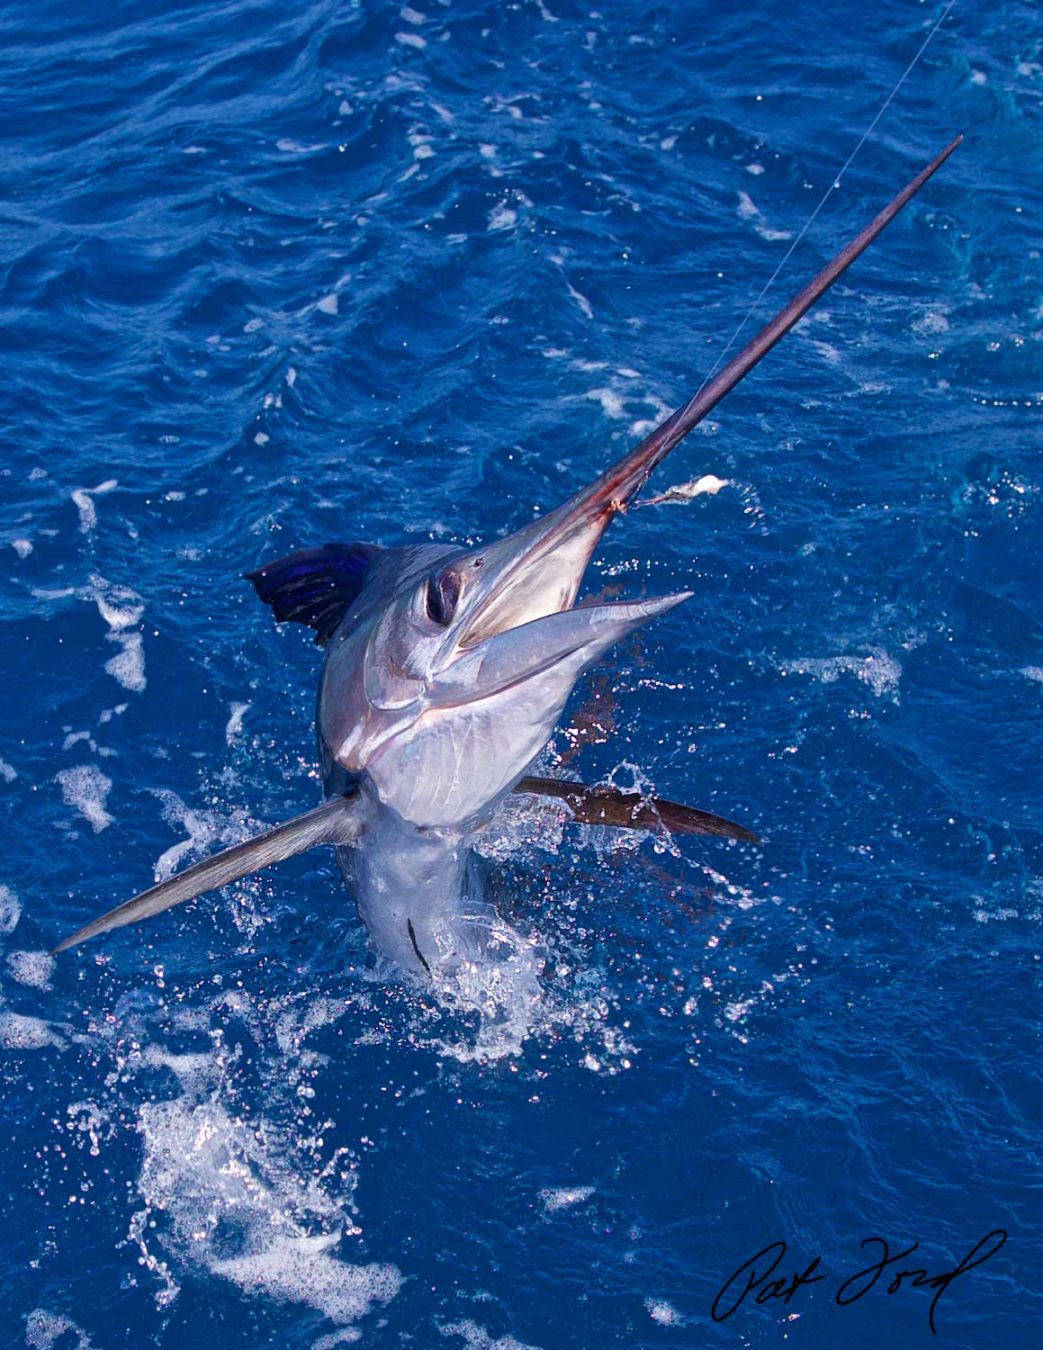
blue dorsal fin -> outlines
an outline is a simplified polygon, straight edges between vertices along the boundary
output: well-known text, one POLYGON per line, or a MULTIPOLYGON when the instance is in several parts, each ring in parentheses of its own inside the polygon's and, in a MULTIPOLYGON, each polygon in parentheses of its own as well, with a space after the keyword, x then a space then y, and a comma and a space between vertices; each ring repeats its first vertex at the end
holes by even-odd
POLYGON ((373 566, 384 550, 377 545, 332 543, 316 548, 301 550, 244 575, 253 585, 260 599, 271 607, 277 622, 293 621, 302 623, 315 629, 315 642, 324 646, 362 590, 373 566))

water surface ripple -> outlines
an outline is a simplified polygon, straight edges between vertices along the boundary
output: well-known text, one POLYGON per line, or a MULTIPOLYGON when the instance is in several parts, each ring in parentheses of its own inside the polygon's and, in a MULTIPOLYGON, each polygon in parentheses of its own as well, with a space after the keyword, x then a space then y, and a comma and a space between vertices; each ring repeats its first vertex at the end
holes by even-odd
POLYGON ((313 804, 318 792, 311 723, 318 655, 303 631, 277 631, 239 576, 262 560, 327 539, 492 539, 559 501, 697 386, 941 10, 912 0, 590 5, 554 0, 275 4, 267 0, 7 4, 0 50, 2 624, 6 709, 0 747, 0 1124, 7 1217, 0 1245, 1 1341, 35 1348, 432 1346, 565 1348, 929 1344, 927 1291, 878 1287, 845 1310, 831 1296, 877 1234, 945 1271, 993 1227, 1009 1230, 1008 1247, 939 1300, 939 1343, 954 1349, 1019 1344, 1041 1325, 1039 960, 1043 908, 1040 372, 1043 54, 1037 5, 960 0, 771 294, 780 303, 959 129, 966 144, 881 241, 657 475, 657 490, 712 472, 729 483, 717 496, 633 511, 605 537, 590 589, 696 593, 584 681, 548 759, 550 770, 641 785, 748 822, 767 837, 761 850, 687 840, 674 849, 515 812, 485 844, 504 921, 537 943, 546 967, 538 992, 490 1015, 399 982, 371 966, 352 904, 320 852, 52 963, 43 954, 63 934, 169 870, 313 804), (713 1295, 741 1260, 782 1237, 794 1270, 821 1254, 826 1281, 714 1324, 713 1295))

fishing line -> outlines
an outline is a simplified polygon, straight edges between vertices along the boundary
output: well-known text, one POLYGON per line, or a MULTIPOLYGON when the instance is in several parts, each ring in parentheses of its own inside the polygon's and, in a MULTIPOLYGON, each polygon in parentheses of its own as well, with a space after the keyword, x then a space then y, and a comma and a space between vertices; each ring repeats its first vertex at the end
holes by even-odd
POLYGON ((957 0, 949 0, 944 9, 930 30, 916 53, 881 106, 842 167, 829 186, 737 327, 697 390, 696 397, 702 392, 721 367, 727 355, 819 214, 830 196, 841 184, 843 177, 909 76, 920 61, 925 51, 954 6, 957 0))

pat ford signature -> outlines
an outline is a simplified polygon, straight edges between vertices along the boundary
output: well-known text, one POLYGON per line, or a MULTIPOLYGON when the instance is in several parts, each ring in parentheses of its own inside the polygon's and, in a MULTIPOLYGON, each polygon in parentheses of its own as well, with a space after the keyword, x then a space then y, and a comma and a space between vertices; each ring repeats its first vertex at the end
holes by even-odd
MULTIPOLYGON (((931 1332, 937 1334, 935 1314, 940 1299, 953 1282, 995 1255, 1007 1241, 1007 1231, 997 1228, 982 1237, 953 1268, 936 1274, 917 1261, 905 1264, 919 1248, 919 1241, 894 1252, 887 1240, 881 1237, 869 1237, 860 1242, 861 1249, 874 1257, 871 1263, 844 1279, 834 1290, 834 1301, 841 1307, 855 1303, 872 1290, 883 1277, 887 1278, 885 1293, 890 1297, 907 1287, 934 1290, 928 1313, 931 1332)), ((802 1269, 789 1274, 783 1266, 787 1253, 787 1243, 776 1241, 766 1246, 746 1261, 726 1280, 713 1301, 710 1314, 715 1322, 723 1322, 736 1313, 748 1298, 759 1305, 778 1299, 787 1306, 801 1288, 827 1280, 821 1269, 821 1258, 817 1255, 802 1269)))

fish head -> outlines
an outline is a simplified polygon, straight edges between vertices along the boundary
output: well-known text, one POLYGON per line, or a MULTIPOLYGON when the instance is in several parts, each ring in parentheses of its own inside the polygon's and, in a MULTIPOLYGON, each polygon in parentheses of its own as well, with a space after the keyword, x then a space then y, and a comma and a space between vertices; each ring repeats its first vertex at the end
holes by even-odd
POLYGON ((504 538, 466 551, 435 549, 413 550, 364 622, 346 623, 330 647, 320 701, 320 725, 328 757, 350 772, 369 774, 381 799, 419 826, 460 825, 481 816, 522 776, 547 741, 580 674, 625 634, 684 600, 689 593, 626 602, 575 605, 584 574, 604 530, 644 480, 647 470, 626 460, 582 490, 561 507, 504 538))

